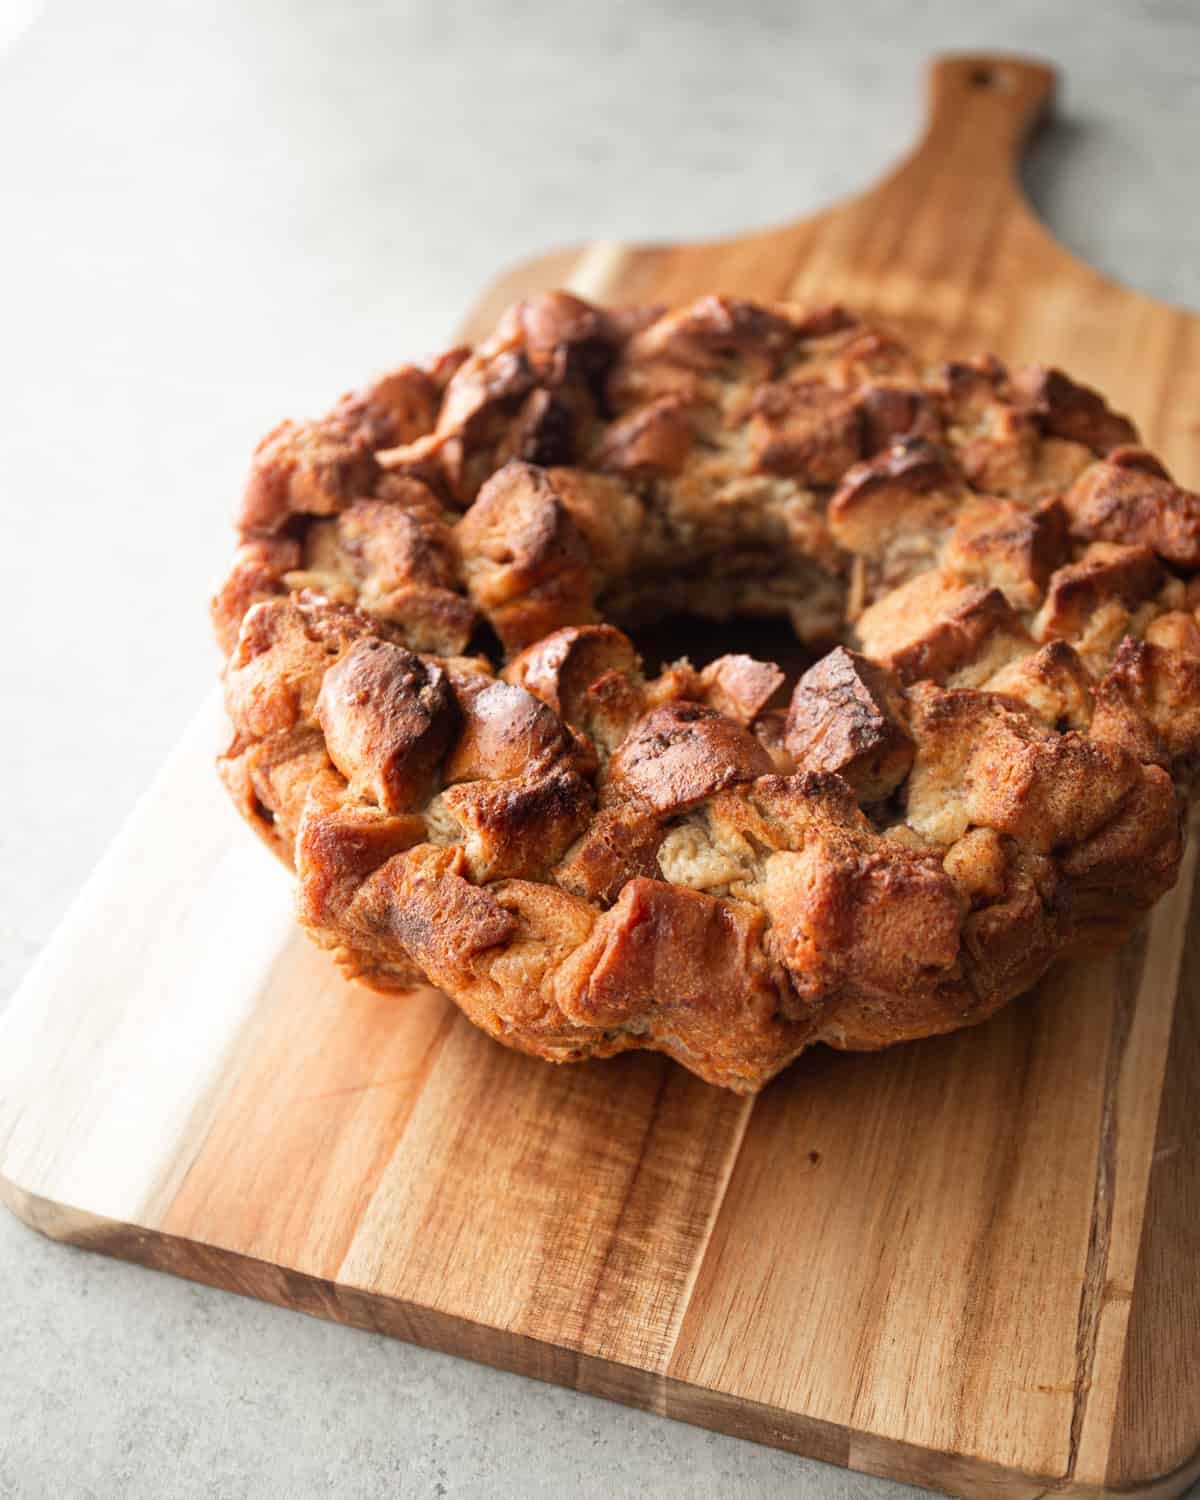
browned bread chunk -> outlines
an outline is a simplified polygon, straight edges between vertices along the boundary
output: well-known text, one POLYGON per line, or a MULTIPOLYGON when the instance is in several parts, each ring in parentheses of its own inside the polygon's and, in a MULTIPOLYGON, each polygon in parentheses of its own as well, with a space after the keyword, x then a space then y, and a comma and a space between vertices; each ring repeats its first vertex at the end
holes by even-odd
POLYGON ((1163 474, 1110 461, 1091 464, 1068 489, 1063 498, 1073 536, 1148 547, 1169 564, 1189 574, 1200 567, 1200 494, 1177 487, 1163 474))
POLYGON ((905 685, 924 680, 967 686, 986 679, 1006 661, 1030 648, 1033 642, 1001 591, 963 582, 948 570, 931 570, 889 592, 869 608, 857 621, 857 635, 865 654, 890 668, 905 685))
POLYGON ((848 783, 860 801, 870 803, 884 799, 903 781, 911 766, 914 746, 906 724, 906 712, 898 682, 883 668, 855 652, 837 647, 801 677, 792 696, 787 722, 786 745, 798 768, 836 772, 848 783))
POLYGON ((404 648, 372 637, 358 640, 348 653, 325 673, 313 715, 324 734, 330 758, 346 780, 351 793, 389 812, 407 811, 427 801, 458 716, 447 676, 436 663, 424 661, 404 648))

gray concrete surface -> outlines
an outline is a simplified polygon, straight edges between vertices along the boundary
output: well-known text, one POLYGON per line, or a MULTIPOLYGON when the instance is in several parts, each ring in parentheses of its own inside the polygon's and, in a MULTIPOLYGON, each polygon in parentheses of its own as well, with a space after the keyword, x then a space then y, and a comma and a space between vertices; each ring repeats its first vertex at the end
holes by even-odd
MULTIPOLYGON (((1200 112, 1200 24, 1189 0, 1148 3, 672 4, 392 4, 329 0, 50 0, 0 0, 0 596, 6 604, 6 649, 0 656, 0 1006, 9 995, 213 677, 202 600, 227 551, 227 517, 252 441, 280 415, 315 410, 367 371, 437 345, 490 271, 534 249, 587 238, 699 236, 771 222, 863 186, 910 140, 919 112, 921 58, 933 49, 989 45, 1046 54, 1067 72, 1063 119, 1028 167, 1036 207, 1067 244, 1131 285, 1195 306, 1200 300, 1196 125, 1200 112)), ((0 1497, 585 1496, 899 1496, 899 1488, 53 1246, 0 1213, 0 1497)))

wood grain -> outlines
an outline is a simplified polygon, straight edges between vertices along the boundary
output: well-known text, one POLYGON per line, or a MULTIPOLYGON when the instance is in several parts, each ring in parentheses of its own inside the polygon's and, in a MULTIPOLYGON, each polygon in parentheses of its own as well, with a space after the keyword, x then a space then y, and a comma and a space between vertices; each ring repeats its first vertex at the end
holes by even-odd
POLYGON ((1107 1478, 1113 1488, 1135 1487, 1141 1474, 1193 1469, 1200 1422, 1200 1176, 1200 1153, 1195 1148, 1197 1082, 1200 1078, 1200 888, 1193 900, 1177 1020, 1167 1058, 1138 1259, 1129 1282, 1131 1305, 1119 1387, 1116 1391, 1112 1441, 1107 1478))
MULTIPOLYGON (((220 715, 214 702, 197 721, 12 1003, 0 1028, 0 1197, 43 1233, 315 1314, 378 1330, 837 1463, 969 1495, 1037 1498, 1048 1490, 1176 1495, 1200 1469, 1200 1164, 1194 1129, 1200 1061, 1200 993, 1192 869, 1125 950, 1056 969, 1035 992, 980 1029, 868 1057, 814 1051, 754 1102, 723 1094, 649 1055, 558 1070, 493 1046, 432 989, 398 1003, 346 985, 293 928, 287 880, 237 823, 210 770, 220 715)), ((480 333, 515 296, 559 284, 605 300, 670 302, 709 290, 847 304, 892 326, 931 356, 982 350, 1061 363, 1127 408, 1185 481, 1200 479, 1200 319, 1122 289, 1070 257, 1033 219, 1016 185, 1018 153, 1051 104, 1053 74, 1021 60, 967 56, 933 64, 927 129, 915 151, 869 194, 811 219, 742 238, 684 246, 595 245, 546 257, 504 275, 474 308, 466 331, 480 333)))

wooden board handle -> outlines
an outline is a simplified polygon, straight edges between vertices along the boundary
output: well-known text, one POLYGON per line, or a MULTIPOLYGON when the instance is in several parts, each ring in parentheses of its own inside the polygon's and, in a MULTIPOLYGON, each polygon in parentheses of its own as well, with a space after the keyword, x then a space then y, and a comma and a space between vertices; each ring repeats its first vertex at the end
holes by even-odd
POLYGON ((954 162, 958 178, 968 187, 982 175, 1013 182, 1023 146, 1051 111, 1058 78, 1056 70, 1037 61, 1003 54, 982 53, 944 55, 931 62, 927 78, 927 124, 913 160, 930 155, 943 162, 954 162))

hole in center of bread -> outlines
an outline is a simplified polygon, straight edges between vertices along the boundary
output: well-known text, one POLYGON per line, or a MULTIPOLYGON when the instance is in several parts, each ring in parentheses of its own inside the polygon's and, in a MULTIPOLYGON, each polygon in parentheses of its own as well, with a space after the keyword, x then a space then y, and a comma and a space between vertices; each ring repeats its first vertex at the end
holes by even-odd
POLYGON ((687 657, 695 668, 702 668, 718 656, 740 653, 777 664, 787 675, 786 691, 789 695, 794 682, 823 652, 822 648, 808 646, 797 638, 786 618, 739 616, 720 621, 689 613, 673 613, 656 620, 626 629, 642 658, 647 674, 654 675, 681 657, 687 657))

